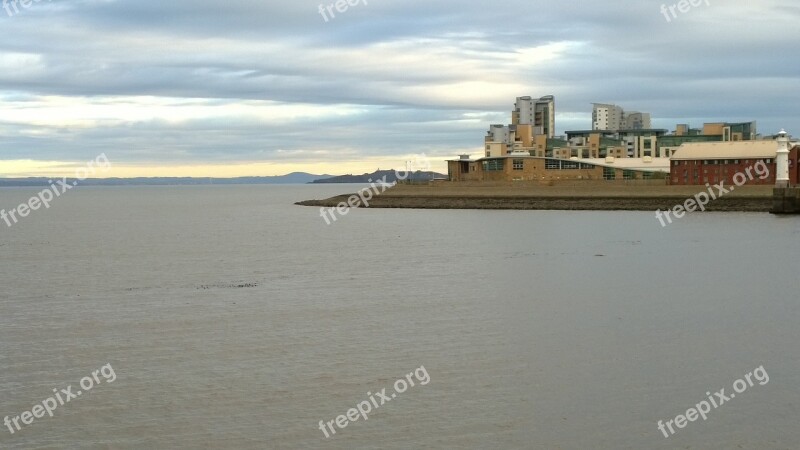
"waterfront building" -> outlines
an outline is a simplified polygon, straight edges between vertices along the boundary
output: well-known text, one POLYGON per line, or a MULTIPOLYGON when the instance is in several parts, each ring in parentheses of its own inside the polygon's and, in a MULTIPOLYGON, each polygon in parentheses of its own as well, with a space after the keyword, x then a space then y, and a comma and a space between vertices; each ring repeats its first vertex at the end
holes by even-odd
MULTIPOLYGON (((734 123, 724 122, 705 123, 702 128, 693 128, 688 124, 678 124, 673 132, 663 129, 652 128, 650 114, 636 111, 626 113, 623 108, 613 104, 593 103, 592 130, 567 131, 565 138, 555 138, 555 101, 553 96, 540 97, 522 96, 516 98, 509 125, 492 124, 484 140, 484 156, 472 164, 461 160, 447 162, 453 179, 496 180, 573 178, 580 179, 628 179, 632 173, 610 176, 618 170, 649 173, 666 172, 672 184, 700 184, 727 180, 740 169, 759 160, 774 166, 776 149, 768 150, 771 141, 760 141, 755 121, 734 123), (740 146, 717 146, 709 144, 751 142, 740 146), (552 159, 572 161, 564 166, 548 161, 552 159), (670 157, 677 161, 670 164, 670 157)), ((789 161, 793 182, 796 183, 798 168, 796 149, 792 149, 792 156, 789 161)), ((774 182, 774 169, 771 180, 758 180, 759 185, 774 182)))
POLYGON ((512 125, 531 125, 530 136, 532 138, 536 136, 542 135, 548 138, 554 138, 555 134, 555 98, 551 94, 537 99, 527 96, 517 97, 512 114, 512 125))
POLYGON ((676 126, 676 130, 671 134, 659 137, 658 144, 658 153, 667 157, 671 156, 683 143, 688 143, 744 141, 755 140, 758 138, 757 131, 757 125, 755 121, 749 122, 731 123, 725 122, 709 123, 705 123, 702 129, 693 129, 687 124, 680 124, 676 126))
MULTIPOLYGON (((567 131, 569 157, 581 157, 603 158, 609 156, 613 156, 617 158, 642 158, 646 157, 655 158, 668 157, 658 151, 658 139, 667 133, 667 129, 639 129, 637 130, 589 130, 567 131)), ((560 157, 564 156, 564 149, 561 150, 560 157)))
POLYGON ((665 160, 643 159, 639 160, 627 158, 617 159, 611 157, 599 159, 566 159, 532 156, 523 152, 516 152, 505 156, 481 158, 473 161, 466 155, 454 160, 447 161, 449 181, 497 182, 530 181, 581 180, 612 181, 622 181, 660 179, 663 184, 669 170, 669 162, 665 160))
POLYGON ((530 96, 517 97, 514 108, 511 112, 511 125, 497 124, 491 125, 484 139, 485 157, 493 157, 502 156, 521 151, 532 152, 538 148, 543 149, 547 146, 547 140, 555 137, 555 97, 550 95, 536 99, 530 96))
POLYGON ((649 113, 644 113, 632 111, 624 114, 624 128, 630 130, 639 130, 648 129, 652 128, 651 117, 649 113))
POLYGON ((592 130, 600 130, 615 131, 624 128, 624 109, 616 105, 611 104, 593 103, 592 122, 592 130))
MULTIPOLYGON (((760 162, 764 164, 768 170, 768 174, 764 177, 758 176, 748 177, 747 185, 774 185, 776 181, 776 159, 778 151, 778 142, 774 140, 758 140, 756 141, 735 141, 721 142, 687 143, 680 146, 671 158, 670 173, 670 185, 693 185, 716 184, 722 182, 730 186, 734 184, 734 177, 740 173, 753 173, 755 165, 760 162)), ((794 172, 790 171, 791 183, 797 183, 797 146, 790 154, 794 161, 794 172)))

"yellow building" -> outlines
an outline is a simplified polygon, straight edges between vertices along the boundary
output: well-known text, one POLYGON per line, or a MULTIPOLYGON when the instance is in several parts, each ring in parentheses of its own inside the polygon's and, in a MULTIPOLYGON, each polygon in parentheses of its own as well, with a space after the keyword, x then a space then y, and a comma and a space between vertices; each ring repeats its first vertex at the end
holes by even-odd
POLYGON ((585 160, 548 158, 519 153, 509 155, 471 160, 466 154, 459 159, 447 161, 449 181, 538 181, 561 180, 643 180, 657 178, 664 178, 669 171, 669 167, 645 161, 641 163, 629 158, 617 160, 612 157, 601 160, 589 161, 585 160))

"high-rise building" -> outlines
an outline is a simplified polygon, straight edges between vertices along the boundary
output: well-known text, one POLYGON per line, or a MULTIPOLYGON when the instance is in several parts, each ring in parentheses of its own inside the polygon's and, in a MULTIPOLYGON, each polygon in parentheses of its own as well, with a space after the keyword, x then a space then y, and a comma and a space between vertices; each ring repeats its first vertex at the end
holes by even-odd
POLYGON ((634 111, 634 112, 625 113, 624 115, 625 121, 624 128, 628 130, 637 130, 650 129, 652 128, 651 121, 651 117, 649 113, 643 113, 634 111))
POLYGON ((601 130, 618 131, 624 127, 624 111, 621 107, 611 104, 607 104, 593 103, 592 124, 592 130, 601 130))
POLYGON ((593 103, 592 126, 592 130, 606 130, 611 131, 652 129, 650 113, 645 113, 634 111, 627 113, 621 107, 611 104, 603 104, 593 103))
POLYGON ((532 125, 533 137, 543 135, 553 139, 555 135, 555 101, 554 96, 549 95, 536 99, 529 96, 518 97, 515 103, 515 107, 512 113, 512 124, 517 125, 532 125))

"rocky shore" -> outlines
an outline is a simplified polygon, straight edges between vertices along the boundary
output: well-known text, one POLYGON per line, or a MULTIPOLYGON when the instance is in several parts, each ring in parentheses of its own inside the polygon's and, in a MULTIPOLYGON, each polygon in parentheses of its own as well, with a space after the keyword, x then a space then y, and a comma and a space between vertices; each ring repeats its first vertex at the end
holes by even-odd
MULTIPOLYGON (((398 185, 369 200, 370 208, 455 209, 536 210, 627 210, 650 211, 671 209, 702 192, 708 192, 704 186, 633 185, 584 183, 580 184, 547 186, 531 183, 497 184, 477 184, 443 182, 429 185, 398 185)), ((772 205, 772 188, 767 186, 742 186, 708 203, 706 211, 770 212, 772 205)), ((295 203, 302 206, 335 207, 349 198, 352 193, 319 200, 311 200, 295 203)))

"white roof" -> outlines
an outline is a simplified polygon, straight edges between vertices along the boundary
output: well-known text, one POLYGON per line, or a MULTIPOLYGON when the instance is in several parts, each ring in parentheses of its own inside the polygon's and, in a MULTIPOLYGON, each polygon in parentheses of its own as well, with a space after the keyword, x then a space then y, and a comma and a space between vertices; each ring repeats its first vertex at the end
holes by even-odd
POLYGON ((684 143, 676 150, 672 157, 673 160, 729 159, 776 158, 778 147, 778 142, 771 140, 759 140, 757 141, 715 142, 697 143, 684 143))
POLYGON ((670 159, 666 158, 584 158, 576 160, 579 161, 605 167, 611 167, 621 169, 635 170, 652 171, 662 171, 669 172, 670 168, 670 159))

